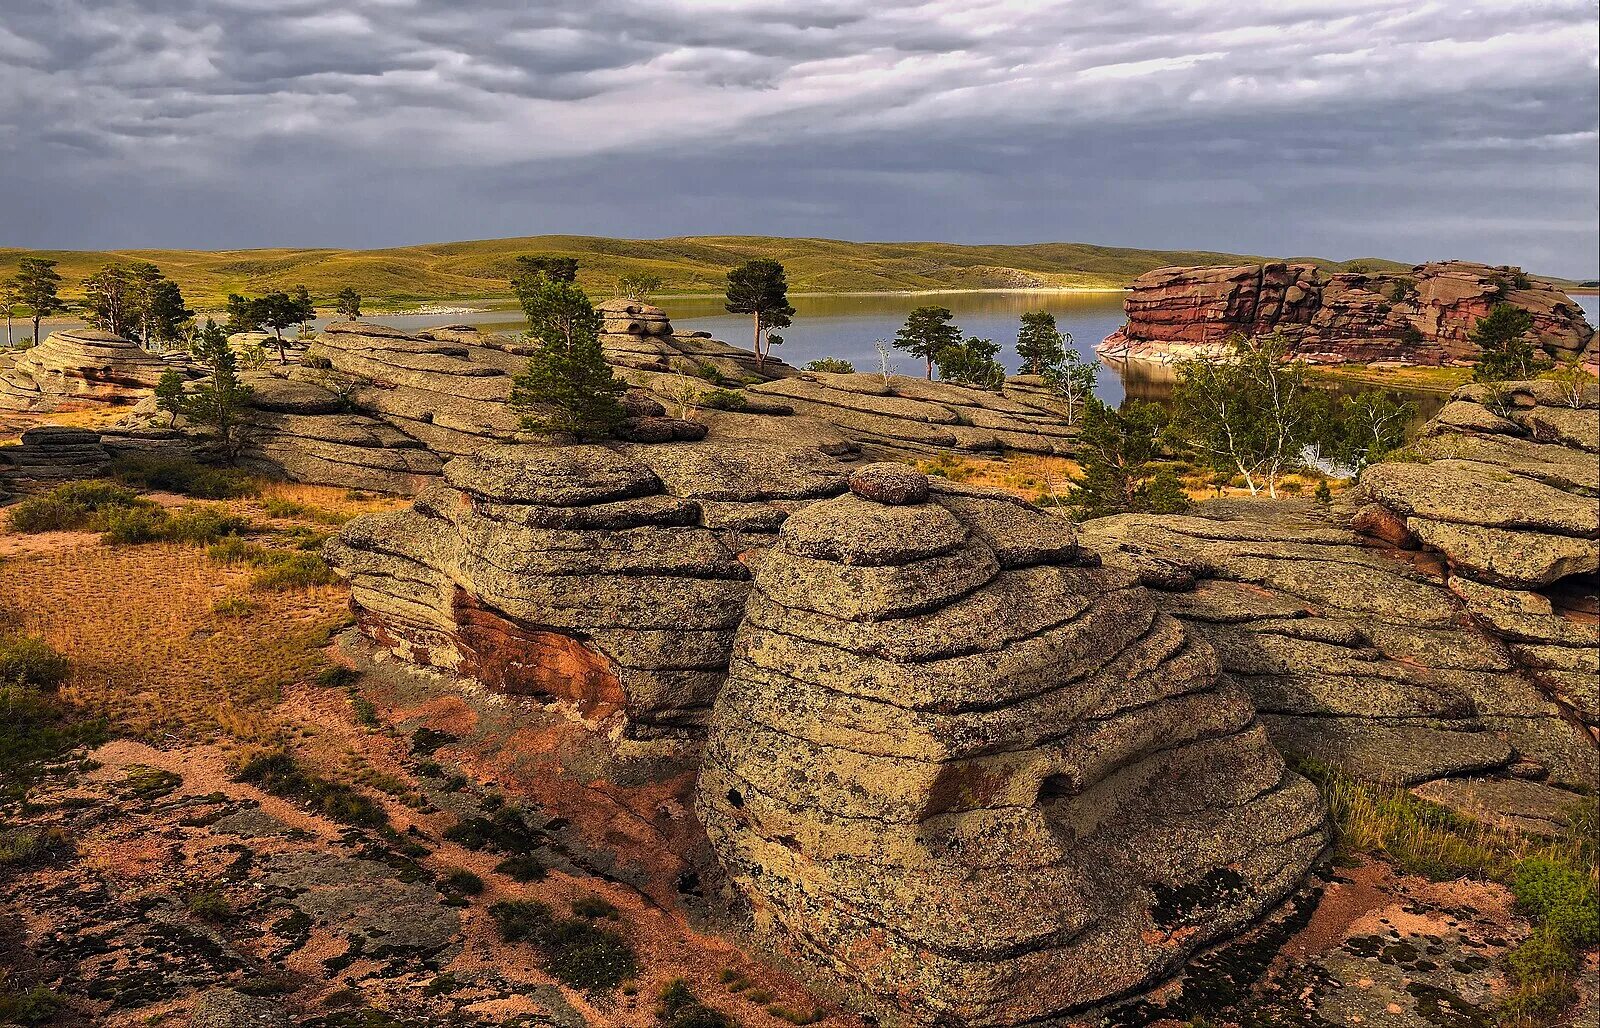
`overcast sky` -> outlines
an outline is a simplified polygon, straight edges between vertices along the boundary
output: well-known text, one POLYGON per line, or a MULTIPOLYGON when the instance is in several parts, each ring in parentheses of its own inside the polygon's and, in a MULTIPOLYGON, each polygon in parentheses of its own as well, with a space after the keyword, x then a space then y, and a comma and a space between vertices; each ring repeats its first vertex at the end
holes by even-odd
POLYGON ((1469 258, 1588 278, 1597 272, 1600 5, 1594 0, 1270 0, 937 0, 54 0, 0 0, 0 245, 67 247, 377 246, 556 232, 642 237, 734 233, 997 242, 1060 240, 1330 257, 1469 258))

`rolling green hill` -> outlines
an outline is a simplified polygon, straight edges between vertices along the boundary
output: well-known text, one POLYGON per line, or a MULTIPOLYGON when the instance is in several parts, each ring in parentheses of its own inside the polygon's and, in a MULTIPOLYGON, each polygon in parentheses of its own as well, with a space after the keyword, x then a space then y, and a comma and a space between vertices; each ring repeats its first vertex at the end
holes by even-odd
MULTIPOLYGON (((219 306, 229 292, 256 293, 303 284, 321 301, 347 286, 357 289, 373 308, 420 302, 509 298, 507 279, 517 255, 552 251, 580 258, 580 283, 594 293, 609 294, 620 275, 644 271, 662 277, 665 295, 721 292, 727 270, 754 257, 772 257, 785 263, 793 292, 899 291, 1028 287, 1117 288, 1147 271, 1164 266, 1254 262, 1266 258, 1217 252, 1132 249, 1069 243, 1010 245, 966 245, 930 242, 862 243, 823 239, 731 236, 630 240, 580 236, 539 236, 414 246, 382 250, 282 249, 215 251, 156 250, 90 251, 34 251, 0 248, 0 277, 11 275, 20 256, 37 255, 58 261, 67 297, 79 296, 78 282, 105 263, 135 260, 151 261, 179 283, 190 302, 208 309, 219 306)), ((1375 270, 1403 267, 1398 263, 1371 258, 1344 263, 1304 257, 1332 271, 1360 262, 1375 270)))

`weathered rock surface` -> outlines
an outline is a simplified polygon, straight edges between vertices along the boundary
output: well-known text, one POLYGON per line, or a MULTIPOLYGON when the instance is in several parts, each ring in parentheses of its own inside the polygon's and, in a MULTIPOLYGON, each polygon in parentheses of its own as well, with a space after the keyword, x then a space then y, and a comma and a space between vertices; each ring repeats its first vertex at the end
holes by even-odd
POLYGON ((1260 265, 1158 269, 1136 279, 1125 304, 1129 322, 1098 347, 1108 357, 1163 361, 1216 352, 1230 335, 1283 332, 1299 356, 1326 363, 1392 361, 1434 365, 1473 360, 1477 350, 1470 337, 1473 326, 1498 303, 1511 303, 1528 311, 1534 318, 1534 332, 1540 345, 1552 355, 1581 354, 1592 364, 1596 359, 1595 329, 1588 325, 1578 304, 1552 284, 1522 276, 1518 270, 1448 260, 1418 265, 1408 273, 1325 273, 1312 265, 1277 262, 1260 265))
POLYGON ((655 446, 490 446, 446 464, 443 483, 424 490, 410 510, 353 521, 328 549, 329 560, 349 578, 360 624, 367 634, 411 660, 453 671, 505 692, 546 696, 568 702, 583 716, 599 722, 620 713, 636 735, 701 726, 725 674, 733 632, 742 614, 751 576, 744 561, 767 545, 796 502, 834 495, 845 490, 845 475, 830 457, 766 446, 675 443, 655 446))
MULTIPOLYGON (((1080 528, 1085 542, 1109 563, 1131 568, 1158 591, 1161 605, 1213 644, 1227 677, 1247 690, 1280 749, 1342 766, 1364 777, 1405 783, 1510 768, 1572 787, 1593 781, 1600 768, 1594 742, 1528 671, 1505 640, 1475 622, 1437 557, 1373 542, 1354 531, 1346 509, 1257 501, 1203 503, 1195 516, 1123 515, 1087 522, 1080 528)), ((1566 637, 1576 645, 1578 625, 1566 637)))
POLYGON ((1549 380, 1492 387, 1477 385, 1462 388, 1411 447, 1418 462, 1381 464, 1364 472, 1360 492, 1385 519, 1404 526, 1404 544, 1439 555, 1448 576, 1448 586, 1478 625, 1504 642, 1512 661, 1570 716, 1600 740, 1600 394, 1593 385, 1570 391, 1549 380))
POLYGON ((1323 816, 1313 787, 1284 768, 1239 688, 1218 678, 1211 649, 1158 609, 1131 572, 1081 560, 1071 526, 1009 496, 935 483, 925 501, 918 490, 881 490, 886 473, 869 468, 851 483, 851 494, 810 506, 785 521, 779 543, 760 561, 726 685, 718 697, 697 791, 697 807, 718 855, 765 927, 797 953, 925 1024, 1013 1025, 1095 1005, 1158 981, 1198 948, 1238 932, 1290 893, 1324 844, 1323 816))
POLYGON ((0 409, 48 412, 69 404, 131 404, 157 384, 163 372, 175 366, 119 336, 96 329, 84 328, 53 332, 35 347, 0 354, 0 409))
POLYGON ((105 468, 111 458, 106 448, 102 445, 100 433, 92 430, 51 425, 45 425, 23 431, 19 444, 0 447, 0 478, 12 485, 23 485, 36 482, 45 483, 92 477, 105 468))

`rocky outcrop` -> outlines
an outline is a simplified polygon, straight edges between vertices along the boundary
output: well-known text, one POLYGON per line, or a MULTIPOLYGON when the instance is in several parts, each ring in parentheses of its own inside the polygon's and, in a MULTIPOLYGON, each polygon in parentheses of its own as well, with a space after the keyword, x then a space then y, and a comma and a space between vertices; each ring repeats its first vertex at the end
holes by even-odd
POLYGON ((0 355, 0 409, 47 412, 69 405, 100 404, 132 404, 157 384, 163 372, 174 366, 121 337, 101 330, 85 328, 53 332, 37 346, 0 355))
MULTIPOLYGON (((1573 786, 1592 781, 1600 769, 1593 741, 1525 668, 1503 638, 1474 622, 1443 561, 1423 552, 1403 550, 1361 534, 1350 506, 1330 509, 1309 502, 1252 500, 1206 502, 1191 516, 1122 515, 1086 522, 1082 538, 1109 563, 1129 568, 1156 591, 1160 605, 1213 645, 1225 674, 1249 694, 1276 744, 1288 753, 1340 766, 1369 779, 1412 784, 1449 776, 1489 771, 1509 772, 1573 786)), ((1584 629, 1568 626, 1568 639, 1584 629)))
POLYGON ((1069 525, 1009 496, 930 481, 906 468, 872 467, 856 473, 849 493, 788 517, 777 546, 760 562, 726 685, 718 696, 697 792, 697 807, 717 854, 764 927, 789 949, 923 1024, 1016 1025, 1092 1006, 1150 986, 1199 948, 1238 932, 1290 892, 1324 845, 1323 816, 1313 787, 1285 769, 1235 682, 1217 679, 1213 651, 1156 607, 1133 573, 1084 559, 1069 525))
POLYGON ((1099 345, 1106 358, 1165 361, 1218 352, 1230 336, 1282 332, 1298 356, 1323 363, 1395 361, 1432 365, 1471 361, 1477 353, 1470 336, 1474 325, 1498 303, 1511 303, 1532 314, 1536 341, 1553 357, 1580 353, 1592 364, 1596 359, 1595 333, 1576 302, 1550 283, 1528 278, 1518 270, 1448 260, 1418 265, 1407 273, 1327 273, 1310 264, 1274 263, 1228 267, 1163 268, 1136 278, 1125 304, 1128 323, 1099 345))
POLYGON ((1539 381, 1462 388, 1409 448, 1413 461, 1380 464, 1363 473, 1359 492, 1368 505, 1357 516, 1363 530, 1439 560, 1449 589, 1481 628, 1503 641, 1512 659, 1595 738, 1600 738, 1600 393, 1592 384, 1580 388, 1539 381))
POLYGON ((24 486, 35 483, 53 483, 67 480, 93 477, 105 468, 112 457, 101 443, 101 435, 93 430, 50 425, 24 430, 18 444, 0 447, 0 477, 9 486, 24 486))
POLYGON ((356 410, 336 393, 313 382, 281 372, 267 371, 247 374, 244 379, 251 388, 251 408, 242 418, 239 463, 247 468, 301 482, 411 495, 438 479, 444 464, 440 457, 390 423, 356 410))
POLYGON ((328 560, 349 579, 360 626, 371 638, 413 661, 446 669, 499 690, 565 701, 585 720, 623 724, 630 738, 699 731, 727 669, 729 648, 749 590, 747 559, 767 545, 793 505, 843 491, 846 479, 830 457, 768 446, 673 443, 660 445, 574 446, 495 445, 446 464, 443 483, 426 488, 409 510, 354 521, 328 548, 328 560))

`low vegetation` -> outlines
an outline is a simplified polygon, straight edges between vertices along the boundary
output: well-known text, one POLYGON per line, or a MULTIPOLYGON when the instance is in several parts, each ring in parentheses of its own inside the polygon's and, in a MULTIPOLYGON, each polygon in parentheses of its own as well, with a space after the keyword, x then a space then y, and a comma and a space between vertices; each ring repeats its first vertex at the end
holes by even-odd
POLYGON ((1575 798, 1569 826, 1559 838, 1547 840, 1468 819, 1401 789, 1369 784, 1315 761, 1302 761, 1298 769, 1317 783, 1327 802, 1342 850, 1380 855, 1401 871, 1439 881, 1474 878, 1506 884, 1534 928, 1533 934, 1508 954, 1505 967, 1513 988, 1500 1005, 1497 1018, 1505 1028, 1527 1028, 1555 1024, 1575 996, 1574 984, 1581 949, 1600 943, 1600 900, 1597 896, 1600 818, 1595 797, 1575 798))
POLYGON ((655 1013, 657 1023, 665 1028, 734 1028, 736 1023, 725 1014, 704 1004, 690 989, 682 978, 669 982, 660 993, 655 1013))
POLYGON ((276 750, 258 754, 241 766, 235 776, 237 780, 255 785, 272 794, 301 804, 313 811, 338 822, 358 827, 376 827, 388 825, 388 818, 382 807, 346 784, 332 781, 302 767, 293 754, 286 750, 276 750))
POLYGON ((580 917, 562 918, 543 902, 529 900, 497 902, 488 908, 500 936, 506 942, 532 944, 540 950, 546 970, 560 981, 576 989, 607 993, 638 974, 638 963, 631 944, 617 932, 580 917))
POLYGON ((251 497, 259 494, 259 486, 251 477, 235 469, 203 463, 189 458, 161 457, 123 457, 113 462, 106 472, 115 482, 137 489, 166 491, 196 498, 217 500, 251 497))

